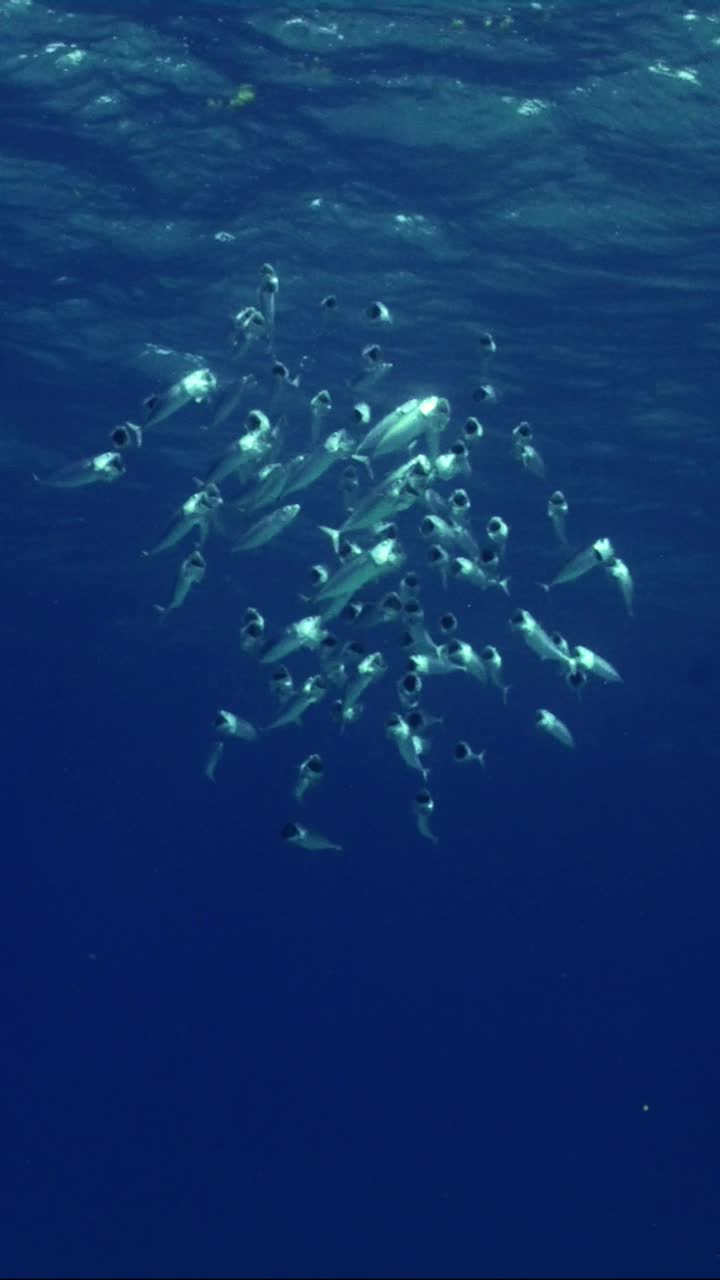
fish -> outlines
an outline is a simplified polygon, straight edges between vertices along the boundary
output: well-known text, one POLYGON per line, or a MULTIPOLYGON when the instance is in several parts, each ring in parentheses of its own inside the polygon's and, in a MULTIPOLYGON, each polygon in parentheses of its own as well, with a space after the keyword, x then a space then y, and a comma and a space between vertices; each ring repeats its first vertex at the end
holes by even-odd
POLYGON ((228 446, 222 456, 211 468, 204 483, 212 483, 220 485, 232 475, 243 479, 255 469, 259 470, 262 461, 273 447, 274 440, 269 418, 259 410, 254 410, 246 419, 246 430, 228 446))
POLYGON ((328 634, 319 615, 305 617, 288 625, 278 639, 264 651, 260 659, 261 664, 275 663, 302 648, 313 650, 317 649, 328 634))
POLYGON ((385 725, 386 735, 390 741, 394 742, 404 763, 410 768, 419 771, 425 781, 430 771, 422 763, 421 755, 427 746, 427 742, 418 734, 413 733, 408 722, 401 714, 394 712, 387 719, 385 725))
POLYGON ((236 412, 247 393, 258 386, 257 379, 250 373, 231 380, 215 394, 213 405, 213 410, 207 430, 216 430, 229 418, 236 412))
POLYGON ((107 484, 115 481, 125 474, 125 464, 120 453, 116 451, 107 451, 66 465, 43 477, 33 472, 33 479, 41 485, 63 489, 69 489, 98 484, 107 484))
POLYGON ((540 731, 552 737, 566 747, 572 749, 575 745, 573 735, 567 726, 553 713, 546 709, 539 709, 535 715, 535 724, 540 731))
POLYGON ((267 327, 263 313, 253 306, 246 306, 234 315, 231 322, 230 335, 230 343, 236 356, 241 357, 246 356, 250 348, 260 337, 267 336, 267 327))
POLYGON ((371 683, 374 683, 384 676, 387 670, 387 662, 382 653, 378 651, 370 654, 363 658, 358 664, 355 677, 349 683, 343 699, 343 716, 346 716, 348 712, 359 700, 371 683))
POLYGON ((275 335, 276 301, 279 288, 279 279, 277 273, 271 264, 266 263, 261 266, 261 279, 258 291, 258 302, 265 324, 265 331, 270 351, 274 350, 275 335))
POLYGON ((457 639, 451 639, 447 646, 448 659, 451 664, 467 672, 481 684, 486 685, 488 681, 486 666, 470 644, 457 639))
POLYGON ((297 822, 288 822, 282 827, 281 834, 283 841, 313 851, 326 850, 343 851, 343 846, 334 842, 317 832, 311 830, 297 822))
POLYGON ((587 647, 577 644, 571 651, 571 657, 576 666, 597 677, 605 683, 622 683, 622 677, 613 665, 587 647))
POLYGON ((324 422, 332 410, 332 401, 330 393, 326 388, 317 393, 310 401, 311 431, 311 442, 313 446, 319 443, 321 429, 324 422))
POLYGON ((512 630, 521 635, 530 649, 543 661, 548 660, 556 662, 565 667, 571 664, 572 660, 568 654, 551 637, 537 621, 527 610, 519 609, 511 616, 510 623, 512 630))
POLYGON ((319 589, 315 596, 316 600, 327 600, 338 596, 349 597, 362 588, 387 573, 396 570, 403 562, 406 555, 395 538, 385 538, 367 551, 361 551, 341 565, 319 589))
POLYGON ((625 562, 618 557, 614 555, 603 562, 607 575, 618 585, 628 616, 632 617, 634 613, 634 584, 632 576, 625 562))
POLYGON ((355 445, 354 438, 343 428, 328 435, 325 441, 310 454, 302 458, 302 462, 294 469, 283 491, 283 496, 287 496, 298 491, 306 488, 315 483, 334 465, 350 455, 355 445))
POLYGON ((476 752, 472 748, 465 740, 459 740, 455 745, 453 749, 453 758, 456 763, 463 765, 473 763, 480 764, 484 769, 486 758, 486 751, 476 752))
POLYGON ((550 496, 547 507, 547 515, 550 520, 558 541, 563 545, 567 544, 567 533, 566 528, 569 506, 564 494, 561 490, 555 490, 550 496))
POLYGON ((192 494, 182 505, 156 544, 149 549, 143 550, 141 554, 145 557, 153 556, 171 548, 181 541, 193 530, 198 530, 199 546, 203 544, 208 534, 211 520, 223 501, 218 488, 213 484, 209 484, 192 494))
POLYGON ((215 733, 220 737, 252 742, 258 738, 258 730, 249 722, 236 714, 221 708, 217 713, 214 724, 215 733))
POLYGON ((507 696, 510 690, 510 686, 503 683, 503 661, 498 649, 491 645, 487 645, 480 651, 480 658, 487 672, 490 682, 500 690, 504 704, 507 704, 507 696))
POLYGON ((615 557, 614 548, 609 538, 603 537, 596 540, 588 547, 577 554, 561 568, 548 584, 544 584, 546 591, 555 586, 573 582, 584 576, 599 566, 608 565, 615 557))
POLYGON ((325 697, 327 693, 327 683, 322 675, 316 674, 305 680, 299 692, 288 698, 282 711, 275 718, 267 728, 272 729, 291 724, 300 724, 305 711, 325 697))
POLYGON ((204 579, 207 567, 206 562, 200 551, 196 549, 189 554, 182 562, 178 574, 173 594, 169 605, 163 606, 156 604, 154 607, 157 612, 163 615, 180 607, 184 602, 193 586, 198 584, 204 579))
POLYGON ((420 834, 425 838, 436 844, 438 843, 438 839, 431 829, 430 822, 434 809, 434 800, 428 789, 424 788, 416 793, 414 804, 414 810, 417 828, 420 834))
POLYGON ((144 400, 145 418, 142 426, 145 431, 172 416, 187 404, 193 401, 201 403, 209 398, 216 389, 217 380, 214 374, 207 368, 198 368, 185 375, 178 381, 161 392, 152 394, 144 400))
POLYGON ((321 756, 314 752, 299 764, 297 778, 293 793, 295 799, 300 803, 309 790, 314 788, 321 782, 324 775, 324 768, 321 756))
POLYGON ((299 504, 289 504, 274 511, 255 522, 235 544, 232 548, 233 553, 255 549, 266 544, 280 535, 298 515, 301 509, 299 504))

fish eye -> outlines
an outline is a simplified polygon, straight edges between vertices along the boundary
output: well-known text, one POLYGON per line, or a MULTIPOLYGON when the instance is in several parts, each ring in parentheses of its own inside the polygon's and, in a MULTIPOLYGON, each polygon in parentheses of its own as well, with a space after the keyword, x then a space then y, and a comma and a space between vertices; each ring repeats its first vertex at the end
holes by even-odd
POLYGON ((482 660, 488 662, 493 661, 496 655, 495 649, 491 646, 486 646, 481 652, 481 656, 482 660))
POLYGON ((525 621, 525 612, 522 610, 517 610, 511 617, 511 623, 514 625, 522 625, 525 621))
POLYGON ((469 745, 463 741, 459 741, 454 748, 454 755, 456 760, 462 761, 466 759, 470 753, 469 745))
POLYGON ((382 353, 381 348, 375 344, 364 348, 363 355, 365 359, 373 363, 377 363, 381 361, 382 357, 382 353))
POLYGON ((446 558, 446 554, 441 546, 435 545, 430 548, 428 558, 431 563, 438 563, 442 561, 446 558))
POLYGON ((499 532, 502 527, 502 523, 500 519, 496 517, 489 519, 487 527, 488 532, 499 532))
POLYGON ((332 633, 327 634, 321 642, 321 647, 326 650, 332 650, 338 645, 338 637, 332 633))
POLYGON ((120 448, 124 448, 129 443, 129 433, 125 427, 117 427, 111 434, 111 442, 120 448))
POLYGON ((439 624, 442 631, 447 632, 453 631, 457 626, 457 618, 453 613, 448 612, 441 616, 439 624))
POLYGON ((401 584, 408 590, 416 590, 419 586, 420 580, 418 575, 412 572, 408 572, 404 577, 401 584))
POLYGON ((565 503, 565 498, 563 492, 558 490, 553 493, 550 498, 550 502, 554 505, 561 505, 565 503))
POLYGON ((423 713, 418 710, 413 710, 406 715, 406 722, 410 728, 414 730, 422 728, 425 723, 423 713))
POLYGON ((218 712, 215 718, 214 723, 214 727, 219 728, 224 728, 227 722, 227 718, 223 712, 218 712))
POLYGON ((437 525, 435 517, 431 516, 426 516, 421 523, 420 530, 423 535, 428 536, 436 531, 437 525))
POLYGON ((281 837, 286 840, 290 840, 300 835, 300 829, 297 823, 289 822, 281 828, 281 837))
POLYGON ((484 385, 481 385, 473 391, 472 396, 473 401, 478 402, 483 402, 492 398, 492 394, 488 387, 484 385))
POLYGON ((413 693, 418 691, 421 686, 421 682, 419 676, 414 672, 410 672, 402 678, 402 688, 408 693, 413 693))
POLYGON ((309 771, 319 774, 323 772, 323 764, 320 756, 316 754, 310 756, 306 762, 306 765, 309 771))
POLYGON ((494 548, 488 547, 483 547, 480 553, 480 558, 483 564, 488 565, 497 563, 497 555, 494 548))
POLYGON ((491 333, 487 332, 481 335, 479 340, 481 348, 494 350, 495 346, 494 340, 491 333))
POLYGON ((286 379, 289 375, 289 371, 288 367, 278 360, 272 365, 272 375, 280 379, 286 379))
POLYGON ((257 621, 248 622, 243 629, 243 634, 252 639, 258 639, 263 635, 264 627, 257 621))
POLYGON ((450 451, 454 456, 459 457, 467 456, 467 449, 464 443, 460 441, 453 443, 450 451))
POLYGON ((529 422, 523 421, 514 428, 513 434, 525 440, 528 440, 532 439, 532 432, 529 422))
POLYGON ((422 607, 419 601, 415 599, 409 599, 403 603, 401 607, 406 616, 416 617, 422 614, 422 607))
POLYGON ((427 790, 421 790, 416 795, 416 804, 421 807, 426 807, 432 804, 432 798, 430 794, 427 790))
POLYGON ((466 507, 469 503, 469 495, 463 490, 456 490, 451 496, 450 500, 452 505, 458 508, 466 507))
POLYGON ((322 299, 320 304, 321 308, 328 310, 334 310, 337 306, 337 299, 335 295, 327 295, 322 299))

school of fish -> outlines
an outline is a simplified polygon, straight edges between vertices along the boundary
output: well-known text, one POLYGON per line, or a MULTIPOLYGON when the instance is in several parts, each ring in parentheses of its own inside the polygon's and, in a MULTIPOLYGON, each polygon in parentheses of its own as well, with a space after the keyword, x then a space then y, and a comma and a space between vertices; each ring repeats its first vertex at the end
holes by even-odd
MULTIPOLYGON (((113 483, 126 474, 126 460, 161 424, 193 402, 208 404, 207 439, 211 444, 223 429, 232 436, 157 539, 139 553, 146 558, 184 550, 167 603, 154 606, 163 620, 182 607, 207 574, 206 545, 214 538, 226 539, 233 554, 249 554, 286 535, 303 513, 300 495, 333 475, 333 489, 322 489, 335 523, 317 526, 318 544, 325 548, 297 593, 308 612, 270 628, 258 608, 247 606, 240 630, 240 646, 250 661, 268 669, 272 713, 262 729, 226 707, 215 712, 205 774, 212 782, 229 742, 253 743, 262 734, 300 723, 325 699, 341 731, 382 700, 372 687, 388 679, 389 668, 400 659, 394 708, 378 715, 388 741, 417 779, 412 811, 419 835, 436 844, 434 798, 428 786, 431 734, 443 721, 423 707, 428 682, 457 673, 507 701, 509 689, 499 648, 459 638, 457 617, 448 609, 434 625, 427 621, 421 600, 421 572, 408 564, 408 537, 413 523, 424 545, 425 570, 473 591, 511 593, 506 566, 510 527, 500 515, 491 516, 478 531, 472 517, 473 457, 482 447, 484 427, 474 415, 452 430, 449 400, 438 394, 412 398, 382 414, 376 409, 392 366, 378 342, 369 342, 360 353, 357 373, 339 392, 348 402, 337 421, 332 394, 324 387, 305 399, 306 359, 293 376, 276 355, 276 312, 281 282, 273 265, 263 264, 255 300, 232 316, 227 337, 233 363, 243 367, 254 360, 271 381, 265 409, 243 407, 261 386, 253 372, 238 373, 221 386, 209 367, 196 368, 144 402, 144 420, 114 426, 107 449, 34 480, 61 490, 113 483), (296 679, 286 661, 303 651, 313 655, 316 671, 296 679), (368 640, 376 633, 391 638, 374 650, 368 640)), ((589 680, 619 684, 622 676, 605 657, 546 628, 527 609, 509 607, 508 631, 579 693, 589 680)), ((548 592, 599 570, 616 586, 627 614, 633 616, 633 575, 607 536, 600 536, 564 562, 544 590, 548 592)), ((508 448, 515 463, 537 481, 545 481, 545 464, 527 421, 511 428, 508 448)), ((341 850, 343 846, 297 818, 281 827, 282 840, 309 850, 341 850)), ((474 402, 493 406, 497 397, 490 375, 496 343, 489 332, 481 337, 474 402)), ((298 762, 293 798, 297 806, 324 781, 324 760, 314 751, 298 762)), ((548 524, 560 552, 569 545, 569 505, 562 490, 554 490, 546 500, 548 524)), ((576 745, 572 730, 545 706, 534 711, 536 730, 570 750, 576 745)), ((367 326, 390 332, 394 318, 384 302, 372 301, 360 317, 367 326)), ((461 739, 450 748, 456 764, 485 766, 486 752, 461 739)), ((320 301, 320 328, 338 323, 338 299, 331 295, 320 301)))

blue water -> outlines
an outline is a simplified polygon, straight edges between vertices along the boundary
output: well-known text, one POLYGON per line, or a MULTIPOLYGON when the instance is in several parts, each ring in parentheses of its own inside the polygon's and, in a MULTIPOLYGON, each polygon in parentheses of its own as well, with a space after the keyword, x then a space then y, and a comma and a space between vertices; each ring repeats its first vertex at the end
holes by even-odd
MULTIPOLYGON (((3 826, 0 1273, 9 1276, 717 1276, 720 1270, 717 946, 718 611, 717 452, 720 8, 704 3, 416 4, 44 3, 0 0, 2 143, 3 826), (208 577, 164 626, 151 607, 169 596, 180 555, 140 556, 235 430, 207 434, 208 406, 192 405, 148 435, 117 485, 62 492, 31 480, 106 448, 111 428, 142 415, 142 399, 204 363, 224 382, 233 372, 228 318, 254 300, 263 261, 279 270, 277 352, 293 372, 309 356, 298 395, 284 404, 295 452, 305 443, 308 396, 330 387, 340 425, 367 332, 358 317, 375 297, 391 306, 395 323, 380 339, 393 369, 372 400, 377 417, 414 393, 447 395, 456 429, 475 411, 486 429, 468 486, 480 522, 497 511, 510 523, 511 601, 423 577, 427 615, 454 607, 465 639, 501 647, 512 690, 507 705, 463 676, 427 683, 427 709, 444 718, 429 755, 437 847, 417 834, 411 810, 416 782, 382 731, 402 662, 392 628, 370 633, 393 666, 342 736, 321 704, 303 725, 228 746, 213 787, 202 774, 218 706, 266 725, 272 713, 266 674, 238 646, 243 610, 256 605, 275 629, 302 615, 307 567, 330 552, 316 525, 343 518, 334 473, 307 494, 292 533, 256 553, 234 557, 218 533, 207 541, 208 577), (563 563, 544 512, 549 490, 559 485, 571 501, 571 551, 608 534, 636 578, 635 618, 599 573, 545 597, 538 587, 563 563), (576 695, 508 633, 507 616, 519 605, 612 660, 625 680, 576 695), (278 830, 300 814, 291 794, 298 762, 319 750, 327 774, 301 815, 345 850, 315 854, 283 845, 278 830), (510 455, 511 427, 529 418, 547 466, 546 482, 524 473, 510 455), (573 727, 575 753, 536 735, 531 714, 548 705, 573 727), (477 406, 480 334, 494 333, 496 405, 477 406), (488 750, 485 774, 452 764, 456 737, 488 750), (337 294, 337 323, 320 333, 319 300, 337 294), (253 86, 253 101, 229 106, 240 85, 253 86)), ((414 568, 424 553, 412 512, 400 527, 414 568)), ((248 361, 268 407, 267 357, 259 347, 248 361)), ((303 677, 315 669, 308 655, 290 663, 303 677)))

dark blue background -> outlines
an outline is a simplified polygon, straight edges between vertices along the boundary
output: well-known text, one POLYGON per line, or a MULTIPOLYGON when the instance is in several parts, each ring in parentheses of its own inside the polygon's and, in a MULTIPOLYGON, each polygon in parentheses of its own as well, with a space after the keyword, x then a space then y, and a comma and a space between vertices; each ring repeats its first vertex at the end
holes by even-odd
MULTIPOLYGON (((716 357, 716 204, 703 122, 717 94, 706 68, 696 148, 633 116, 583 118, 565 97, 563 131, 538 142, 488 134, 469 153, 325 130, 320 113, 371 93, 383 105, 382 77, 406 75, 433 98, 438 61, 421 47, 369 39, 379 16, 353 9, 355 51, 322 52, 338 79, 312 99, 304 154, 283 131, 299 128, 307 90, 288 85, 274 9, 196 7, 187 47, 218 71, 218 16, 244 53, 227 52, 229 82, 261 85, 243 140, 244 168, 226 169, 220 142, 198 107, 212 178, 164 190, 157 171, 188 134, 170 99, 146 123, 156 166, 21 78, 8 87, 7 152, 23 160, 58 156, 103 226, 113 199, 151 226, 176 213, 194 224, 198 245, 147 261, 141 230, 69 248, 69 212, 38 222, 39 175, 14 184, 5 257, 3 699, 5 805, 3 818, 0 1271, 5 1275, 713 1276, 718 1274, 717 707, 716 357), (514 528, 513 605, 524 604, 618 663, 624 686, 591 690, 579 705, 506 634, 507 601, 452 595, 468 639, 501 644, 513 687, 508 708, 454 680, 429 685, 428 708, 445 716, 432 757, 438 848, 417 839, 409 809, 414 784, 382 737, 393 685, 371 691, 365 716, 341 738, 320 708, 304 728, 229 749, 213 789, 201 774, 213 713, 220 704, 267 722, 265 676, 237 648, 242 609, 257 602, 279 626, 295 614, 306 565, 328 551, 313 525, 339 518, 335 488, 319 488, 297 542, 239 562, 211 543, 211 574, 170 628, 155 628, 150 605, 170 586, 175 560, 141 564, 137 553, 188 489, 205 410, 195 409, 130 461, 132 475, 115 488, 68 495, 32 486, 30 470, 104 447, 107 431, 163 380, 161 363, 144 372, 140 343, 173 343, 228 371, 224 332, 228 310, 252 299, 259 263, 269 256, 281 269, 280 354, 295 366, 320 296, 334 287, 350 314, 379 293, 403 316, 386 345, 396 365, 384 408, 427 381, 450 396, 459 421, 471 410, 477 333, 496 332, 501 403, 490 413, 474 498, 480 511, 502 510, 514 528), (524 415, 536 424, 552 481, 571 492, 576 545, 608 532, 637 576, 637 617, 629 623, 614 592, 588 580, 545 603, 534 584, 557 565, 537 488, 507 458, 508 429, 524 415), (333 764, 307 818, 346 847, 342 857, 289 850, 278 841, 297 761, 311 749, 333 764), (380 219, 422 210, 459 256, 397 242, 380 219), (533 736, 530 712, 547 700, 572 722, 579 748, 572 756, 533 736), (505 219, 511 204, 539 211, 555 180, 577 219, 571 227, 505 219), (490 751, 483 779, 447 764, 449 744, 461 734, 490 751), (86 320, 63 308, 53 278, 64 269, 93 308, 86 320), (220 266, 208 235, 224 225, 237 231, 231 267, 220 266), (317 190, 341 207, 315 231, 306 202, 317 190), (583 182, 589 191, 586 241, 577 229, 583 182), (590 219, 607 199, 607 237, 590 219)), ((566 82, 607 80, 607 112, 621 70, 635 83, 652 56, 687 63, 677 24, 658 29, 652 6, 603 7, 591 22, 577 5, 557 7, 539 37, 527 8, 516 9, 516 44, 499 46, 470 6, 467 44, 442 59, 442 74, 553 102, 566 82)), ((337 336, 317 344, 306 390, 343 386, 363 336, 341 316, 337 336)), ((158 42, 181 27, 170 6, 126 6, 116 23, 143 21, 158 42)), ((41 39, 25 13, 6 15, 15 54, 41 39)), ((456 14, 397 7, 409 34, 456 14)), ((105 6, 73 6, 91 39, 96 17, 112 28, 105 6)), ((430 584, 428 606, 437 613, 449 598, 430 584)))

